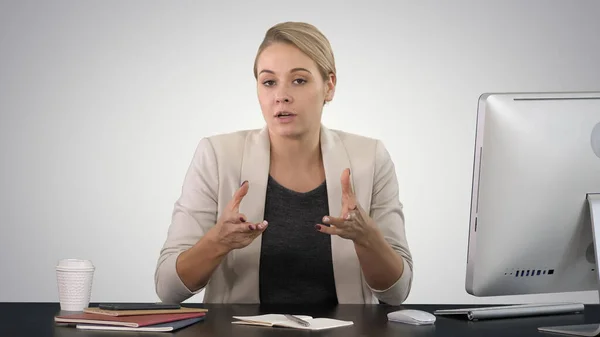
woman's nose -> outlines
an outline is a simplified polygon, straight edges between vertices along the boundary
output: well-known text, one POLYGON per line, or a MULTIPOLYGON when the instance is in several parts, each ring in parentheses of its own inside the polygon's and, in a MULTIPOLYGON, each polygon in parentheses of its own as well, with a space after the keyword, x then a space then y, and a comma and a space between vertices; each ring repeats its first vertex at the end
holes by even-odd
POLYGON ((291 96, 285 92, 281 92, 276 94, 276 103, 291 103, 293 100, 291 96))

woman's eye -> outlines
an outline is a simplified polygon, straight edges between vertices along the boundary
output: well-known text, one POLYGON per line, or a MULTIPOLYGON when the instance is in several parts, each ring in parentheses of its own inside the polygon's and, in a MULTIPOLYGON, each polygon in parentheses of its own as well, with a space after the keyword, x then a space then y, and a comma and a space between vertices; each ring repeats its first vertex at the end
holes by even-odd
POLYGON ((271 86, 274 85, 275 82, 272 80, 266 80, 268 81, 264 81, 263 84, 263 85, 267 86, 271 86))
POLYGON ((302 84, 306 83, 306 80, 302 79, 298 79, 294 80, 294 83, 297 84, 302 84))

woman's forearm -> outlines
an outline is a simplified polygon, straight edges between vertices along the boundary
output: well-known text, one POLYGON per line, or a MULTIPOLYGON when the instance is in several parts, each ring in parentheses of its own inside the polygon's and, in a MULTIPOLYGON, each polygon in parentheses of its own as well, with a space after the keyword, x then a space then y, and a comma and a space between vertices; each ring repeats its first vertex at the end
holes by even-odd
POLYGON ((396 253, 385 239, 379 230, 375 228, 372 233, 369 239, 359 244, 355 243, 355 248, 360 264, 362 270, 366 280, 370 287, 376 290, 384 290, 392 286, 401 276, 404 270, 404 263, 403 258, 396 253))
POLYGON ((207 284, 212 274, 217 267, 228 253, 230 251, 222 245, 218 243, 212 231, 208 231, 194 246, 180 254, 176 262, 176 270, 180 278, 186 287, 192 292, 202 288, 207 284))

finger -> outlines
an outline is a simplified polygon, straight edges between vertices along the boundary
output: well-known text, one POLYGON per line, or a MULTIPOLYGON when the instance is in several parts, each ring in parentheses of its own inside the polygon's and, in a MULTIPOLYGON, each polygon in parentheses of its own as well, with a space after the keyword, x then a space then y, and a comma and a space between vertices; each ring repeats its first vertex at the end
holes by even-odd
POLYGON ((357 200, 353 199, 352 200, 351 204, 345 205, 347 207, 343 207, 341 217, 348 220, 350 216, 355 216, 358 214, 360 205, 355 201, 357 200))
POLYGON ((366 212, 359 203, 356 203, 355 206, 354 210, 349 211, 350 215, 352 216, 355 221, 361 222, 367 219, 367 215, 366 212))
POLYGON ((229 209, 234 212, 238 212, 240 204, 242 200, 247 193, 249 188, 249 184, 248 181, 244 181, 240 187, 235 193, 231 200, 229 205, 229 209))
POLYGON ((350 182, 350 170, 351 169, 347 168, 342 172, 341 178, 342 194, 345 196, 351 196, 352 192, 352 188, 350 182))
POLYGON ((265 219, 263 222, 255 223, 248 224, 248 230, 253 231, 264 231, 268 225, 268 223, 265 219))
POLYGON ((256 228, 252 230, 249 230, 242 235, 245 235, 250 241, 250 242, 257 238, 258 236, 262 235, 267 228, 269 224, 265 221, 258 223, 252 225, 256 228))
POLYGON ((320 224, 317 224, 315 227, 317 231, 328 234, 333 235, 338 235, 340 230, 335 226, 328 226, 320 224))
POLYGON ((228 232, 232 233, 243 234, 247 234, 252 232, 256 230, 258 223, 239 222, 237 223, 230 223, 227 229, 228 232))
POLYGON ((350 169, 346 168, 342 173, 341 178, 342 194, 343 204, 349 209, 354 209, 356 204, 353 190, 350 181, 350 169))
POLYGON ((344 226, 346 221, 349 219, 341 217, 324 216, 322 220, 324 224, 329 225, 340 226, 344 226))
POLYGON ((230 213, 225 216, 224 221, 226 223, 242 223, 247 222, 247 218, 244 214, 238 213, 230 213))

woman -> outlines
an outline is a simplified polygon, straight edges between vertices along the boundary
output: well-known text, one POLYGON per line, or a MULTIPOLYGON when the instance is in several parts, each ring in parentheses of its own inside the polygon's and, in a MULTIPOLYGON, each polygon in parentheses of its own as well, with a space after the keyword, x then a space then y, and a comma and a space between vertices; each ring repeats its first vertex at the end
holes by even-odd
POLYGON ((184 181, 181 195, 175 205, 168 236, 160 255, 155 275, 156 291, 162 302, 182 302, 205 288, 204 302, 233 303, 313 303, 322 304, 383 302, 397 306, 408 297, 412 281, 412 259, 405 236, 404 219, 393 162, 381 141, 326 128, 320 123, 323 106, 334 97, 336 74, 334 58, 329 42, 314 26, 304 23, 288 22, 276 25, 268 30, 256 56, 254 67, 258 97, 266 126, 260 130, 246 130, 204 138, 200 141, 184 181))

